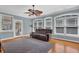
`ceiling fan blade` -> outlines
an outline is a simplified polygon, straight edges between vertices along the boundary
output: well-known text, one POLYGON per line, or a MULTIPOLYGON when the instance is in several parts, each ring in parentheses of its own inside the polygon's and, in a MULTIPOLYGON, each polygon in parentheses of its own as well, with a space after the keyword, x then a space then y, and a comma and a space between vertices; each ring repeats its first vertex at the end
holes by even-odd
POLYGON ((35 10, 36 13, 41 13, 39 14, 43 13, 43 12, 39 10, 35 10))
POLYGON ((40 14, 35 14, 36 16, 40 16, 40 14))
POLYGON ((40 16, 43 12, 38 10, 34 10, 34 14, 37 16, 40 16))

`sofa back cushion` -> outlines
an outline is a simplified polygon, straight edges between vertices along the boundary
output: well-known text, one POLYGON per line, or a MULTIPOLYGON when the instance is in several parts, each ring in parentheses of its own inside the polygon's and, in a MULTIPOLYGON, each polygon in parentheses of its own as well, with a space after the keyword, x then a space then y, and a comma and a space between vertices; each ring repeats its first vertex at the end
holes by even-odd
POLYGON ((42 34, 52 33, 52 30, 50 29, 36 29, 36 32, 42 34))

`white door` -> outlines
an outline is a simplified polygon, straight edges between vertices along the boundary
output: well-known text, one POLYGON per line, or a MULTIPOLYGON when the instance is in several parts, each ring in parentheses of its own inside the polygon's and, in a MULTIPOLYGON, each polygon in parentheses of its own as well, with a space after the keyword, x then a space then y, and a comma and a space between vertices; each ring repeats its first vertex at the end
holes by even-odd
POLYGON ((23 21, 21 20, 15 20, 14 25, 14 36, 22 35, 23 33, 23 21))

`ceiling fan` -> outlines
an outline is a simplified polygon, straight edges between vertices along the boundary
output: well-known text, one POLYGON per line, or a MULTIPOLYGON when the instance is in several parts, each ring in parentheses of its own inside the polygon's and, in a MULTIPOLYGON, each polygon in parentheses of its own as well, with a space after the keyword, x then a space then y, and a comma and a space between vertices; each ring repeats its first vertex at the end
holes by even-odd
POLYGON ((29 9, 27 10, 29 11, 24 13, 29 15, 27 16, 35 16, 33 15, 37 16, 40 16, 43 12, 39 10, 36 10, 34 9, 35 5, 32 5, 33 9, 29 9))

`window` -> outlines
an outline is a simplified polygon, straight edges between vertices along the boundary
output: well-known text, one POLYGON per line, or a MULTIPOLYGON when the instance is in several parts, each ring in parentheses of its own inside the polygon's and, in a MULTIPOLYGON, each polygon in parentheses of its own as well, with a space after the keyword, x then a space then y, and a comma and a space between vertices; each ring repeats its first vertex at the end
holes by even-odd
POLYGON ((60 18, 58 19, 56 19, 56 27, 60 27, 64 26, 64 19, 60 18))
POLYGON ((67 34, 77 34, 77 32, 78 28, 76 27, 68 27, 66 28, 67 30, 67 34))
POLYGON ((55 25, 56 23, 55 28, 56 32, 55 33, 68 34, 76 34, 77 36, 78 32, 78 23, 77 25, 78 21, 78 15, 62 15, 64 16, 56 17, 55 20, 55 25))
POLYGON ((77 24, 78 26, 77 22, 78 18, 77 15, 73 15, 71 16, 66 18, 66 33, 69 34, 78 34, 78 27, 77 24))
POLYGON ((43 27, 43 20, 38 20, 38 29, 42 29, 43 27))
POLYGON ((48 29, 52 29, 52 17, 49 17, 45 18, 45 28, 48 29))
POLYGON ((12 25, 13 21, 12 23, 12 17, 10 16, 2 16, 2 30, 12 30, 13 24, 12 25))
POLYGON ((65 21, 67 21, 67 26, 73 26, 71 27, 77 26, 77 18, 69 18, 65 21))
POLYGON ((35 20, 33 24, 35 25, 33 27, 34 31, 37 29, 37 21, 35 20))
POLYGON ((59 17, 55 20, 56 22, 56 33, 64 33, 64 18, 60 17, 59 17))
POLYGON ((64 27, 56 27, 56 33, 64 33, 64 27))
POLYGON ((46 29, 51 29, 51 27, 46 27, 46 29))
POLYGON ((44 25, 43 19, 35 19, 33 22, 33 31, 35 31, 37 29, 41 29, 45 26, 44 25))

